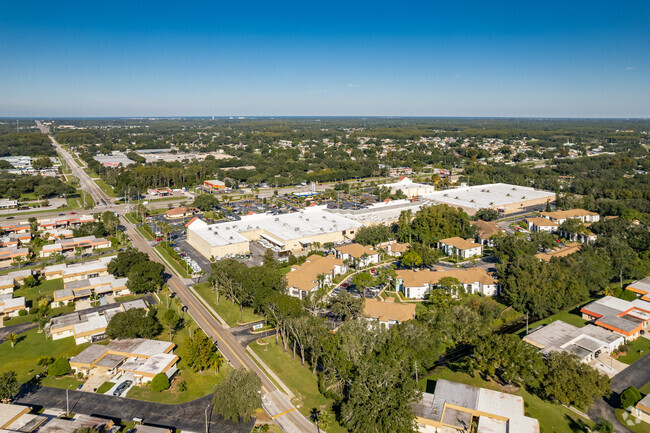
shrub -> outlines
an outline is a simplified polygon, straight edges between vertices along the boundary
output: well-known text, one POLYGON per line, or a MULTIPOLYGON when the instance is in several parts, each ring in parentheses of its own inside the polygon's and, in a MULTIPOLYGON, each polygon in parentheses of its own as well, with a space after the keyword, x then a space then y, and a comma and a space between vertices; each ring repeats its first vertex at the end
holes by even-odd
POLYGON ((59 358, 51 365, 48 371, 51 375, 57 376, 61 376, 67 374, 70 370, 70 366, 69 361, 65 358, 59 358))
POLYGON ((169 388, 170 386, 169 380, 167 376, 163 373, 159 373, 152 379, 151 384, 151 388, 153 391, 160 392, 169 388))
POLYGON ((33 307, 29 309, 29 313, 30 315, 34 315, 38 314, 39 310, 39 308, 37 307, 33 307))
POLYGON ((67 303, 67 306, 70 307, 74 307, 75 305, 74 301, 71 301, 67 303))
POLYGON ((23 309, 24 310, 19 310, 18 315, 21 316, 26 316, 28 314, 27 310, 23 309))
POLYGON ((185 392, 187 389, 187 385, 185 381, 181 381, 178 386, 178 391, 181 392, 185 392))
POLYGON ((641 400, 642 396, 638 389, 633 386, 630 386, 621 393, 620 400, 620 407, 624 409, 635 406, 637 402, 641 400))

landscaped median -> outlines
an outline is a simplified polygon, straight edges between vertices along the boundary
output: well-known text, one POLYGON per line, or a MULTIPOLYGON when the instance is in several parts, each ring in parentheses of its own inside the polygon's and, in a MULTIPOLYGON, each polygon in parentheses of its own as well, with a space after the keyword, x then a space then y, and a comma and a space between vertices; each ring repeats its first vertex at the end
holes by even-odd
POLYGON ((190 278, 190 276, 187 272, 183 266, 185 262, 180 259, 177 252, 170 247, 165 248, 165 242, 154 247, 157 252, 166 259, 173 268, 184 278, 190 278))
POLYGON ((193 288, 201 297, 229 326, 234 327, 247 323, 258 321, 263 319, 263 317, 255 313, 251 307, 245 307, 240 311, 239 305, 229 300, 222 295, 220 295, 219 303, 217 305, 217 298, 215 293, 212 288, 211 284, 206 282, 193 285, 193 288))

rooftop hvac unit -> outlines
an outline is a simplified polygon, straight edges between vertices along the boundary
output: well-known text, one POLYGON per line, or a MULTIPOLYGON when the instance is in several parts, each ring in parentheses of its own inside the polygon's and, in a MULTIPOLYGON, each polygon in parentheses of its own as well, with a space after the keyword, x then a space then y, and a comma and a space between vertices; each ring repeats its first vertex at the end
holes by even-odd
POLYGON ((490 202, 489 205, 492 205, 490 206, 494 205, 494 202, 490 202))
POLYGON ((279 217, 277 217, 276 216, 275 221, 279 221, 279 217))
POLYGON ((471 203, 475 203, 475 200, 473 199, 470 200, 471 203))
POLYGON ((448 197, 448 194, 446 193, 442 195, 445 197, 448 197))
POLYGON ((322 226, 320 229, 323 233, 325 230, 322 226))
POLYGON ((522 199, 526 199, 526 196, 522 196, 522 199))
POLYGON ((486 190, 484 189, 482 189, 481 192, 486 192, 486 190))
POLYGON ((509 197, 512 195, 509 193, 507 193, 506 196, 509 197))
POLYGON ((299 231, 299 227, 296 227, 295 230, 297 233, 299 231))
POLYGON ((457 197, 456 195, 455 199, 459 199, 458 195, 457 197))
POLYGON ((305 218, 306 221, 309 221, 309 218, 305 218))
POLYGON ((517 190, 516 187, 513 187, 512 190, 515 191, 517 190))
POLYGON ((324 216, 323 214, 322 219, 327 219, 325 215, 324 216))
POLYGON ((232 240, 235 238, 232 236, 231 235, 229 239, 232 240))
POLYGON ((490 192, 489 188, 488 190, 486 190, 487 193, 491 193, 490 192))

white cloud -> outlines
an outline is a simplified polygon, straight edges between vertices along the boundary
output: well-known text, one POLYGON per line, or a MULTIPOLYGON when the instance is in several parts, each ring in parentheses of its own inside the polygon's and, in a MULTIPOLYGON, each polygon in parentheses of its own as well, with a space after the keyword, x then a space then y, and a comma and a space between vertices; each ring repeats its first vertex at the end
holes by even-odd
POLYGON ((635 67, 633 66, 628 66, 623 69, 626 71, 631 71, 635 69, 635 67))

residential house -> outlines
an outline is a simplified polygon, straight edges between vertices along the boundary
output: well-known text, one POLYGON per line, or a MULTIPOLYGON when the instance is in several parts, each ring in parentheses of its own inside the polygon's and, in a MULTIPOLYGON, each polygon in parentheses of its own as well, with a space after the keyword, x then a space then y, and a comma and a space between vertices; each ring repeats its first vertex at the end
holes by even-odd
POLYGON ((61 316, 53 317, 45 328, 47 333, 54 340, 70 337, 74 337, 76 344, 80 344, 97 341, 104 338, 104 334, 109 322, 115 314, 133 309, 140 308, 148 310, 148 304, 142 299, 124 303, 114 308, 111 308, 102 312, 92 312, 84 314, 76 312, 61 316))
POLYGON ((4 248, 11 247, 17 248, 20 244, 25 243, 30 241, 32 237, 30 233, 23 233, 21 234, 16 234, 4 236, 0 237, 0 248, 4 248))
POLYGON ((24 284, 25 279, 29 277, 34 275, 34 271, 31 269, 24 269, 22 270, 14 271, 0 277, 0 294, 12 293, 16 287, 24 284))
POLYGON ((45 229, 42 234, 42 237, 46 239, 69 239, 74 237, 74 233, 73 230, 65 228, 53 228, 49 229, 45 229))
POLYGON ((13 223, 8 221, 3 223, 4 225, 0 226, 0 229, 5 233, 26 233, 30 232, 31 228, 30 224, 26 222, 15 222, 13 223))
POLYGON ((629 284, 626 289, 636 293, 638 297, 645 301, 650 301, 650 276, 649 276, 641 280, 635 281, 629 284))
POLYGON ((52 302, 53 306, 59 306, 67 304, 69 302, 75 302, 90 299, 93 295, 99 297, 107 295, 120 296, 131 294, 127 286, 128 278, 115 278, 112 274, 102 276, 92 277, 83 279, 75 280, 64 283, 64 289, 55 291, 52 302))
POLYGON ((114 422, 110 419, 101 418, 99 417, 81 414, 77 414, 71 419, 47 417, 47 421, 38 429, 38 433, 68 433, 83 429, 95 429, 101 432, 107 432, 114 426, 114 422))
POLYGON ((582 249, 582 245, 578 243, 565 243, 557 249, 546 252, 535 254, 535 257, 546 262, 550 262, 553 257, 565 257, 569 255, 577 252, 582 249))
POLYGON ((418 431, 422 433, 465 432, 492 433, 540 433, 539 423, 536 419, 525 416, 524 403, 523 397, 449 381, 444 379, 437 379, 434 394, 423 392, 420 401, 411 405, 415 414, 418 431))
POLYGON ((313 291, 332 283, 334 277, 346 272, 347 268, 342 259, 338 259, 333 256, 310 255, 303 264, 292 267, 290 272, 286 276, 289 295, 304 299, 313 291))
POLYGON ((544 232, 551 233, 555 232, 559 228, 559 224, 552 220, 547 218, 537 217, 525 218, 528 225, 528 229, 532 232, 544 232))
POLYGON ((151 381, 156 374, 164 372, 170 379, 177 371, 176 365, 179 359, 172 351, 175 347, 174 343, 155 340, 141 339, 127 339, 123 340, 114 340, 106 345, 93 344, 79 354, 70 359, 70 366, 75 371, 87 375, 92 371, 102 372, 110 374, 125 373, 132 373, 136 383, 145 383, 151 381))
POLYGON ((343 260, 347 260, 351 263, 355 264, 356 267, 361 268, 370 266, 379 263, 379 252, 375 250, 357 243, 351 243, 346 245, 336 247, 335 249, 337 258, 343 260))
POLYGON ((363 315, 369 320, 378 322, 383 326, 388 328, 415 318, 415 311, 416 307, 415 303, 402 303, 388 302, 372 299, 365 299, 363 315))
POLYGON ((9 293, 10 294, 0 294, 0 317, 13 317, 18 316, 21 310, 26 310, 25 297, 19 297, 13 298, 13 294, 9 293))
POLYGON ((457 279, 463 287, 466 293, 479 293, 488 296, 493 296, 498 294, 498 281, 487 273, 484 268, 470 268, 463 270, 458 269, 450 270, 438 270, 434 271, 424 270, 399 270, 396 272, 395 285, 395 291, 401 291, 406 298, 413 299, 423 299, 430 290, 436 287, 438 283, 442 278, 449 277, 457 279))
POLYGON ((474 242, 470 240, 466 240, 459 237, 453 237, 438 241, 437 247, 442 250, 447 256, 457 256, 464 259, 469 259, 469 258, 482 255, 482 245, 474 242))
POLYGON ((647 329, 650 322, 650 303, 641 299, 637 299, 633 301, 628 301, 610 296, 605 296, 581 308, 582 317, 587 320, 593 320, 594 324, 624 336, 626 341, 636 340, 639 336, 642 330, 647 329))
POLYGON ((45 231, 46 230, 51 230, 60 228, 64 228, 75 227, 85 223, 91 222, 95 222, 95 218, 91 215, 67 215, 69 216, 58 217, 39 221, 39 230, 45 231))
POLYGON ((17 404, 7 403, 0 403, 0 432, 19 432, 23 433, 36 431, 47 419, 46 417, 30 413, 32 409, 31 407, 17 404))
POLYGON ((643 422, 650 424, 650 394, 648 394, 636 404, 634 408, 631 413, 635 417, 643 422))
POLYGON ((399 257, 410 249, 410 244, 408 243, 391 242, 387 245, 386 250, 388 254, 389 255, 395 257, 399 257))
POLYGON ((46 280, 62 278, 64 283, 96 277, 100 277, 109 275, 108 270, 108 264, 117 256, 109 256, 105 257, 101 257, 97 260, 71 264, 64 263, 46 266, 42 272, 46 280))
POLYGON ((526 335, 523 340, 540 349, 543 354, 550 353, 556 351, 564 351, 577 355, 583 362, 588 362, 597 357, 599 352, 611 353, 626 342, 622 335, 615 333, 594 325, 590 325, 580 328, 559 320, 558 320, 533 331, 526 335))
POLYGON ((10 247, 8 248, 0 248, 0 267, 4 267, 8 266, 12 264, 13 260, 20 257, 26 259, 29 255, 29 248, 20 248, 10 247))
POLYGON ((546 218, 550 219, 560 225, 568 219, 579 219, 581 222, 586 223, 598 222, 601 219, 598 213, 593 212, 582 209, 572 209, 570 210, 561 210, 550 212, 542 212, 541 215, 546 218))
POLYGON ((55 241, 55 244, 48 244, 43 246, 39 256, 44 257, 48 257, 52 254, 57 253, 63 254, 73 252, 78 248, 85 250, 85 251, 111 247, 111 241, 104 238, 97 238, 94 236, 84 236, 86 237, 81 237, 69 239, 64 239, 55 241))
POLYGON ((478 220, 470 223, 478 229, 478 232, 476 236, 476 240, 480 245, 485 246, 494 247, 494 237, 499 235, 502 231, 500 227, 494 222, 478 220))
POLYGON ((165 215, 167 219, 178 219, 188 217, 192 217, 198 210, 197 208, 189 207, 179 207, 167 210, 165 215))

